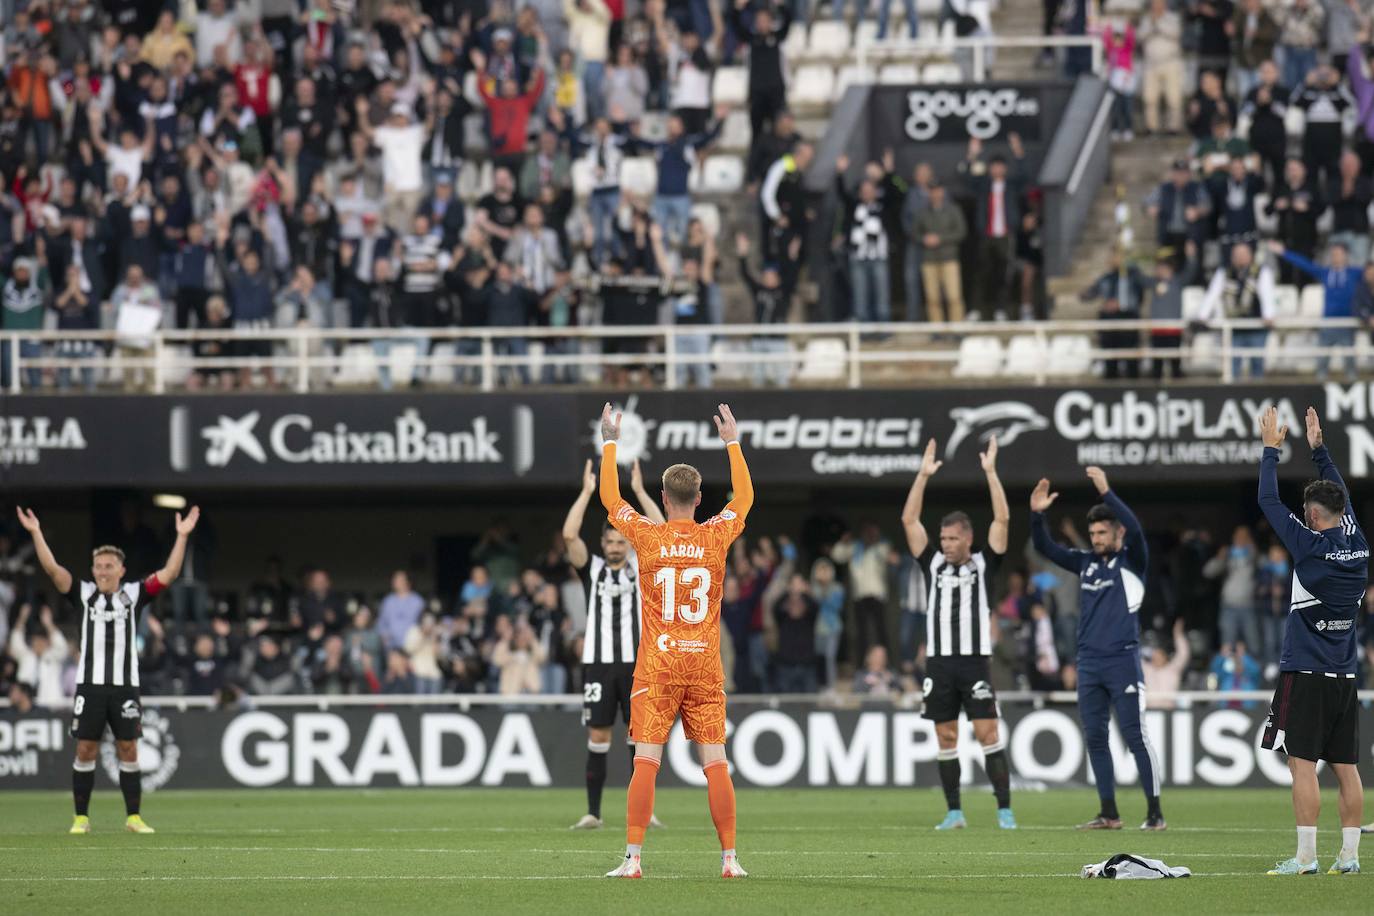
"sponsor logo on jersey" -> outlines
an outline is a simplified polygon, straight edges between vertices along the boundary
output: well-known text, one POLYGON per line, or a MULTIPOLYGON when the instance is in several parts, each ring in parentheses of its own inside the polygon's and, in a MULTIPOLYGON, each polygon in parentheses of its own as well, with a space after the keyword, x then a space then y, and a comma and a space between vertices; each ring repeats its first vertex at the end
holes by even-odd
POLYGON ((1324 620, 1315 621, 1314 627, 1317 631, 1322 632, 1329 630, 1334 632, 1350 630, 1354 624, 1354 619, 1340 619, 1324 620))
POLYGON ((120 714, 122 718, 129 719, 138 719, 142 715, 137 700, 130 699, 125 701, 122 705, 120 714))
POLYGON ((993 691, 991 685, 986 680, 979 680, 972 686, 970 696, 976 700, 989 700, 993 698, 993 691))

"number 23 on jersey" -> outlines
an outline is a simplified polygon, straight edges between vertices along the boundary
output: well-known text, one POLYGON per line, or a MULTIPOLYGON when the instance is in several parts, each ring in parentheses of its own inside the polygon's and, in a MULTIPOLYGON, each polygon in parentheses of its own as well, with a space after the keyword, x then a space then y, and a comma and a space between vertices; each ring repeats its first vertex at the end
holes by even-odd
POLYGON ((655 582, 662 591, 662 614, 664 622, 673 622, 678 615, 684 623, 695 624, 703 622, 708 615, 708 597, 711 584, 711 575, 709 570, 703 567, 693 567, 682 569, 663 567, 658 570, 655 576, 655 582), (690 603, 678 605, 677 598, 679 583, 690 599, 690 603))

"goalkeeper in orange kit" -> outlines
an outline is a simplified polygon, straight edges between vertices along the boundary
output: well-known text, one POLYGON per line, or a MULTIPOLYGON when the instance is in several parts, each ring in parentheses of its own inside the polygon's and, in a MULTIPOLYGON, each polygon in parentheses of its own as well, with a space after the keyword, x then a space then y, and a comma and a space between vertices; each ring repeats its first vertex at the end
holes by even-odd
POLYGON ((721 403, 715 422, 729 457, 734 498, 719 514, 698 525, 694 514, 701 501, 701 474, 688 464, 675 464, 663 473, 662 500, 667 521, 657 525, 634 510, 620 495, 616 456, 620 418, 607 403, 600 425, 604 443, 600 477, 600 495, 612 525, 628 539, 638 558, 642 612, 641 635, 631 696, 631 734, 636 750, 627 806, 627 847, 624 862, 606 877, 641 878, 641 846, 653 811, 655 784, 665 744, 676 718, 681 715, 686 737, 699 745, 708 791, 709 806, 722 849, 722 878, 746 877, 735 851, 736 814, 735 795, 725 755, 726 725, 724 676, 720 655, 720 612, 729 547, 742 532, 753 501, 752 482, 739 444, 736 422, 728 406, 721 403))

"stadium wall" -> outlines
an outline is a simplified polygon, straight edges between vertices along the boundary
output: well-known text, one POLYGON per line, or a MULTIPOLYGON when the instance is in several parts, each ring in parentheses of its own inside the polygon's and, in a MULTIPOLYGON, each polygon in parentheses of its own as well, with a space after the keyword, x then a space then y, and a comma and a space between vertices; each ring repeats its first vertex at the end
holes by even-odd
MULTIPOLYGON (((327 698, 313 698, 308 705, 235 711, 179 710, 175 704, 146 706, 140 756, 146 789, 302 787, 583 786, 586 733, 574 702, 564 708, 508 706, 436 706, 329 707, 327 698)), ((729 727, 733 775, 740 787, 938 787, 934 726, 915 709, 879 707, 839 710, 810 703, 767 702, 732 699, 729 727)), ((1158 754, 1165 786, 1256 787, 1290 785, 1284 757, 1258 747, 1266 715, 1261 702, 1148 711, 1144 722, 1158 754)), ((1003 726, 1014 774, 1026 788, 1089 784, 1090 778, 1082 730, 1072 707, 1004 702, 1003 726)), ((66 715, 36 713, 22 718, 0 709, 0 790, 68 788, 72 750, 66 715)), ((670 740, 659 785, 704 785, 703 773, 678 724, 670 740)), ((965 782, 983 782, 980 750, 966 721, 963 748, 965 782)), ((1133 761, 1113 726, 1111 740, 1118 782, 1129 785, 1137 780, 1133 761)), ((102 770, 113 784, 118 778, 112 744, 102 747, 102 770)), ((1374 712, 1366 704, 1359 713, 1365 742, 1374 734, 1374 712)), ((612 780, 628 778, 622 754, 611 756, 612 780)), ((1361 753, 1364 779, 1374 778, 1369 753, 1361 753)))
POLYGON ((887 389, 606 393, 238 395, 189 397, 10 397, 0 417, 0 463, 5 487, 50 490, 79 487, 487 488, 494 484, 516 489, 566 485, 585 459, 599 454, 594 422, 608 397, 624 415, 620 461, 698 461, 708 484, 725 484, 728 474, 710 418, 719 402, 728 401, 741 419, 741 440, 771 485, 871 485, 908 481, 927 438, 939 440, 950 484, 974 484, 982 478, 974 453, 994 433, 1004 450, 1003 477, 1008 485, 1031 484, 1044 473, 1071 477, 1070 469, 1097 464, 1122 483, 1234 481, 1254 476, 1260 452, 1256 418, 1275 396, 1290 437, 1280 473, 1292 479, 1309 475, 1301 413, 1310 405, 1318 407, 1334 458, 1352 482, 1370 476, 1374 465, 1374 385, 1291 385, 1280 390, 1232 386, 1128 387, 1004 387, 891 390, 887 389))

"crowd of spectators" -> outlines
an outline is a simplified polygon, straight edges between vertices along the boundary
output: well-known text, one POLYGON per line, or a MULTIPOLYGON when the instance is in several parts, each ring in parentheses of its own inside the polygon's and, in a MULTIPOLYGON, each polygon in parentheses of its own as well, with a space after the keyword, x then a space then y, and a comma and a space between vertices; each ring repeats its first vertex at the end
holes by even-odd
MULTIPOLYGON (((291 695, 489 693, 507 696, 580 692, 585 603, 581 581, 569 563, 559 534, 530 552, 504 524, 494 524, 473 546, 456 592, 422 594, 404 569, 393 572, 385 591, 349 593, 336 589, 328 570, 312 566, 291 577, 275 559, 242 594, 209 592, 201 599, 174 591, 144 617, 139 633, 142 692, 216 697, 223 703, 251 702, 253 696, 291 695)), ((722 652, 728 692, 898 695, 919 689, 925 665, 925 580, 921 565, 868 521, 851 527, 836 517, 809 519, 800 537, 745 536, 732 549, 722 605, 722 652)), ((1141 616, 1147 684, 1154 693, 1184 688, 1254 689, 1274 681, 1292 573, 1287 555, 1267 531, 1240 526, 1220 537, 1204 527, 1177 527, 1151 538, 1152 566, 1141 616)), ((994 587, 992 682, 997 689, 1074 689, 1078 582, 1039 557, 1027 543, 994 587)), ((4 538, 1 552, 0 687, 17 702, 63 707, 73 694, 80 639, 73 609, 50 601, 25 543, 4 538)), ((1374 594, 1372 587, 1361 620, 1363 682, 1374 687, 1374 594)), ((1065 519, 1057 535, 1066 543, 1085 546, 1077 526, 1065 519)))
MULTIPOLYGON (((1139 125, 1146 135, 1178 137, 1176 152, 1160 184, 1143 203, 1149 257, 1133 260, 1128 243, 1083 297, 1098 305, 1102 319, 1189 319, 1201 327, 1220 319, 1251 319, 1254 326, 1234 332, 1234 345, 1252 352, 1234 358, 1234 375, 1258 377, 1265 371, 1264 353, 1274 318, 1298 313, 1296 301, 1285 310, 1280 300, 1283 285, 1319 287, 1324 318, 1357 318, 1374 329, 1374 266, 1369 265, 1371 180, 1374 175, 1374 83, 1370 62, 1374 5, 1366 0, 1150 0, 1138 17, 1104 16, 1100 27, 1114 100, 1113 131, 1117 141, 1130 141, 1139 125), (1184 313, 1182 289, 1190 284, 1206 288, 1199 312, 1184 313)), ((1321 327, 1313 342, 1322 349, 1354 346, 1356 327, 1321 327)), ((1315 365, 1320 378, 1335 370, 1354 377, 1355 360, 1322 356, 1315 365)), ((1103 333, 1102 347, 1132 349, 1141 345, 1140 335, 1131 331, 1103 333)), ((1107 376, 1138 377, 1140 359, 1108 360, 1107 376)), ((1186 335, 1174 330, 1150 335, 1150 347, 1178 349, 1186 335)), ((1179 359, 1153 359, 1154 378, 1180 375, 1179 359)))
MULTIPOLYGON (((428 328, 531 328, 530 335, 500 338, 497 355, 525 355, 540 326, 701 325, 684 347, 696 353, 725 316, 722 257, 740 259, 738 318, 783 324, 802 309, 798 297, 818 206, 801 185, 813 155, 787 105, 789 67, 782 48, 794 19, 815 12, 773 0, 534 0, 518 4, 503 0, 208 0, 178 3, 119 0, 4 0, 0 56, 0 281, 4 331, 118 329, 117 352, 145 356, 150 329, 408 329, 376 342, 384 388, 417 381, 394 377, 385 358, 398 341, 429 352, 428 328), (729 107, 712 103, 712 74, 723 64, 748 67, 747 138, 743 190, 757 205, 698 214, 688 179, 717 144, 729 107), (637 186, 625 164, 641 156, 654 160, 653 187, 637 186), (585 194, 574 194, 574 174, 586 174, 585 194), (732 253, 717 248, 743 232, 732 253)), ((924 164, 898 177, 892 154, 841 168, 831 249, 810 262, 833 264, 835 286, 825 317, 870 320, 1042 314, 1037 194, 1026 185, 1018 140, 1007 158, 973 149, 957 175, 938 176, 924 164), (974 217, 967 220, 939 184, 955 180, 974 217), (966 298, 957 259, 964 253, 963 275, 978 279, 966 298)), ((20 346, 20 358, 61 357, 63 367, 26 370, 26 386, 96 386, 105 378, 79 364, 106 345, 85 339, 20 346)), ((284 345, 226 335, 198 338, 191 355, 203 358, 284 356, 284 345)), ((192 371, 188 386, 223 388, 280 381, 265 364, 248 373, 207 362, 192 371)), ((645 351, 645 338, 619 337, 584 345, 617 356, 645 351)), ((626 359, 605 369, 607 381, 622 381, 644 371, 626 359)), ((964 26, 969 0, 948 0, 940 16, 964 26)), ((785 382, 789 366, 780 360, 759 370, 759 382, 785 382)), ((551 362, 538 382, 573 379, 566 366, 551 362)), ((762 334, 749 345, 774 354, 781 338, 762 334)), ((710 367, 702 364, 684 379, 709 385, 710 367)), ((462 340, 455 355, 476 356, 476 340, 462 340)), ((531 380, 524 366, 504 379, 531 380)))

